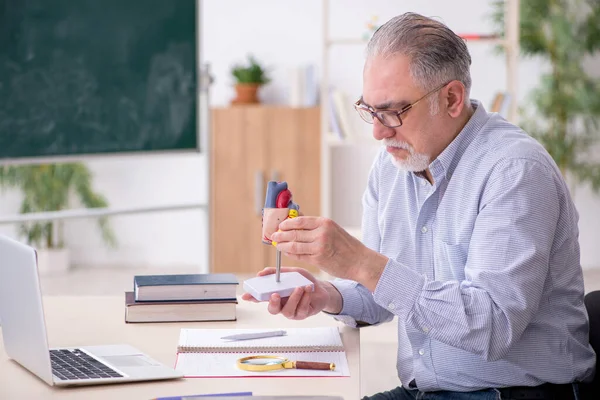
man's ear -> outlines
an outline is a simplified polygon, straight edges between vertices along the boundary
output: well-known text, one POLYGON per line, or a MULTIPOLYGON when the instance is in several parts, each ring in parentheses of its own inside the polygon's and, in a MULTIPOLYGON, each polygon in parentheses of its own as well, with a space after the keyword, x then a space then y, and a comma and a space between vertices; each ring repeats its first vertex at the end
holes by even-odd
POLYGON ((445 99, 446 103, 446 107, 449 117, 455 118, 459 116, 464 108, 464 104, 466 95, 466 90, 462 82, 455 80, 447 85, 446 90, 446 94, 445 99))

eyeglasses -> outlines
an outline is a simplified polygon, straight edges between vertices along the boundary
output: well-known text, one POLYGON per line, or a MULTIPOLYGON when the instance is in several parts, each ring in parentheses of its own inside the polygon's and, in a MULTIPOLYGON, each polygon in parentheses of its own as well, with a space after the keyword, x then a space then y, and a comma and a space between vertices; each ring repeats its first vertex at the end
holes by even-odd
POLYGON ((372 124, 374 123, 374 119, 377 118, 385 127, 394 128, 402 126, 403 122, 402 123, 401 115, 409 110, 422 100, 431 94, 441 89, 450 83, 449 81, 441 86, 429 92, 414 102, 405 106, 399 110, 388 110, 390 109, 374 111, 359 100, 353 105, 362 119, 366 122, 372 124))

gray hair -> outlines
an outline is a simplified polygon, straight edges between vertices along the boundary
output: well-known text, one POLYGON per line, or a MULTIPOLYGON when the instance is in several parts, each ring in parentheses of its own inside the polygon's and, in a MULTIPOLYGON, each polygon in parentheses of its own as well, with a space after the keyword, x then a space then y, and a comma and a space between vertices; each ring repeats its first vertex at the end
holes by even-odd
POLYGON ((452 80, 460 80, 466 88, 467 94, 465 101, 468 101, 468 95, 471 85, 470 69, 471 59, 468 49, 464 41, 444 24, 430 18, 414 13, 405 13, 390 20, 380 27, 374 34, 367 46, 366 52, 367 58, 378 56, 386 57, 401 54, 409 57, 411 74, 416 84, 424 90, 432 90, 436 87, 452 80))

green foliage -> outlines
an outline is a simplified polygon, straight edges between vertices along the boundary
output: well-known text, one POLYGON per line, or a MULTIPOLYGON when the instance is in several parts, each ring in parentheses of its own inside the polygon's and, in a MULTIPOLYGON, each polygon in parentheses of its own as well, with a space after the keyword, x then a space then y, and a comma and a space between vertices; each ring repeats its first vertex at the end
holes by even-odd
POLYGON ((249 55, 248 58, 248 64, 244 65, 240 64, 235 64, 231 71, 232 74, 236 80, 237 83, 241 83, 245 84, 250 83, 258 84, 262 85, 270 82, 270 79, 266 71, 257 61, 253 56, 249 55))
MULTIPOLYGON (((88 208, 107 207, 107 202, 104 197, 93 191, 91 183, 92 177, 86 166, 81 163, 65 163, 63 164, 47 164, 0 167, 0 187, 8 187, 20 189, 23 195, 20 212, 25 213, 53 211, 68 209, 70 194, 75 194, 83 205, 88 208)), ((51 248, 64 246, 63 240, 60 229, 55 229, 55 221, 41 221, 39 222, 27 222, 19 225, 19 233, 33 246, 51 248)), ((102 217, 98 221, 104 241, 112 246, 116 245, 116 240, 106 218, 102 217)))
MULTIPOLYGON (((539 86, 530 93, 526 106, 521 109, 521 126, 543 144, 554 159, 564 175, 568 173, 581 182, 589 183, 595 192, 600 192, 600 163, 593 158, 593 148, 600 146, 600 79, 588 75, 583 67, 584 58, 595 55, 600 48, 600 0, 527 0, 520 2, 520 47, 523 55, 539 57, 549 62, 550 72, 541 75, 539 86)), ((499 33, 504 34, 504 1, 496 1, 493 16, 499 33)))

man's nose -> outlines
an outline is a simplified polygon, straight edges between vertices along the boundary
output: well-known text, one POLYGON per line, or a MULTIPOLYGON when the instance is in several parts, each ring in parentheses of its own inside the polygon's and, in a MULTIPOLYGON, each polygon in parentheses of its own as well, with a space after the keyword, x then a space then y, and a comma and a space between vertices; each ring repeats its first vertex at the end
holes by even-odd
POLYGON ((380 122, 377 118, 374 118, 373 125, 373 136, 376 140, 380 140, 379 141, 384 139, 393 137, 395 134, 395 130, 396 129, 387 127, 380 122))

